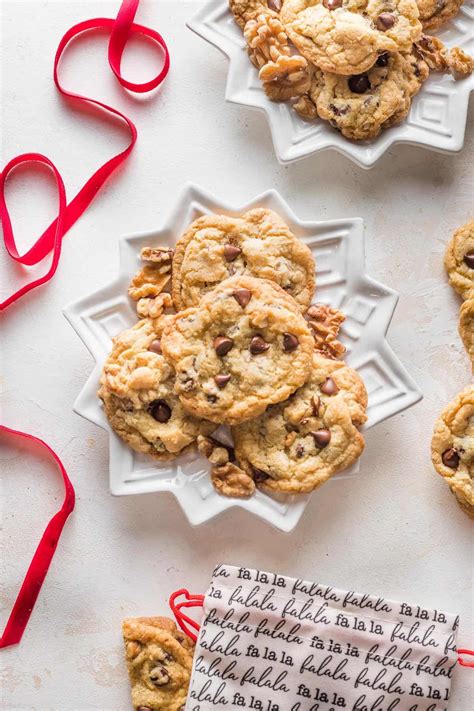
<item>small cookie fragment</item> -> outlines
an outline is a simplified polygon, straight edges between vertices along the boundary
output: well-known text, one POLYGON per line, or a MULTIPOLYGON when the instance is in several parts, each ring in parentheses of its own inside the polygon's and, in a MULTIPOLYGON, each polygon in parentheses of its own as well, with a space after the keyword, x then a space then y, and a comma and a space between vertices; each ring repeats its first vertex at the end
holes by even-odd
POLYGON ((444 264, 448 277, 449 283, 463 299, 470 299, 474 294, 474 218, 467 223, 456 230, 448 244, 445 255, 444 264))
POLYGON ((126 662, 130 680, 133 706, 136 711, 183 711, 186 703, 193 662, 194 642, 178 629, 172 620, 162 617, 143 617, 123 620, 122 628, 126 654, 126 662))
POLYGON ((358 429, 366 420, 367 394, 360 376, 344 363, 329 359, 314 350, 311 375, 309 381, 285 401, 269 407, 257 418, 240 424, 232 428, 236 458, 242 468, 253 478, 258 486, 264 489, 289 493, 300 493, 312 491, 334 474, 353 464, 364 450, 364 440, 358 429))
POLYGON ((318 303, 310 306, 307 313, 308 322, 312 329, 315 341, 315 348, 330 358, 337 359, 342 357, 346 350, 345 346, 337 340, 337 338, 340 328, 346 317, 343 313, 336 309, 332 308, 325 304, 318 303))
POLYGON ((435 425, 431 447, 432 462, 435 469, 446 481, 461 507, 470 517, 474 519, 474 496, 473 489, 474 467, 474 385, 471 384, 458 394, 456 398, 444 409, 435 425))
POLYGON ((221 424, 236 424, 259 414, 270 404, 283 400, 307 380, 309 375, 314 344, 309 328, 294 299, 273 282, 246 276, 236 276, 225 280, 203 298, 198 307, 192 307, 178 313, 164 330, 162 340, 163 353, 176 372, 175 390, 185 409, 196 416, 221 424))
POLYGON ((459 333, 465 347, 470 360, 471 361, 472 371, 474 373, 474 297, 466 300, 465 300, 461 306, 459 320, 459 333))
POLYGON ((156 320, 144 319, 131 328, 122 332, 114 339, 112 349, 103 367, 98 395, 102 399, 105 413, 111 426, 126 444, 136 451, 148 454, 159 460, 173 459, 193 444, 199 434, 209 434, 216 428, 213 424, 194 417, 185 411, 174 391, 175 377, 173 370, 163 356, 161 348, 162 331, 171 317, 165 316, 156 320))

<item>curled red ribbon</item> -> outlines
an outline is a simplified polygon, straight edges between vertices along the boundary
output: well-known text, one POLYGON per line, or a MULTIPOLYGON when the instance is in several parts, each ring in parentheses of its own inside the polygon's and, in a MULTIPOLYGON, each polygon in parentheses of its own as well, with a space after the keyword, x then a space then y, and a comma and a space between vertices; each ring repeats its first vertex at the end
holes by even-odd
POLYGON ((458 658, 458 662, 461 666, 465 667, 474 668, 474 661, 467 661, 463 659, 462 660, 462 655, 466 655, 474 657, 474 650, 464 649, 459 649, 459 647, 457 651, 460 656, 458 658))
POLYGON ((195 633, 200 631, 200 625, 193 619, 181 611, 183 608, 202 607, 204 602, 204 595, 191 595, 187 589, 181 589, 171 594, 169 601, 169 605, 179 626, 185 634, 191 638, 195 643, 197 640, 197 636, 195 633), (182 596, 186 597, 183 601, 176 603, 176 599, 182 596), (189 628, 188 625, 196 631, 194 632, 189 628))
POLYGON ((30 564, 0 640, 0 649, 19 643, 22 637, 54 555, 62 531, 67 519, 74 508, 75 500, 75 493, 66 471, 61 461, 54 451, 42 440, 32 435, 0 425, 0 432, 32 441, 45 448, 55 461, 61 473, 65 489, 65 495, 62 507, 53 517, 48 524, 38 545, 30 564))
POLYGON ((137 139, 137 130, 133 122, 118 110, 100 101, 68 91, 61 84, 58 71, 61 58, 68 44, 77 36, 90 30, 101 29, 110 30, 108 50, 108 59, 111 68, 121 85, 130 91, 138 93, 149 92, 160 85, 168 73, 170 64, 168 51, 165 41, 157 31, 133 22, 140 0, 123 0, 116 18, 97 18, 80 22, 68 30, 62 38, 57 49, 54 61, 54 82, 59 92, 63 95, 77 101, 97 106, 124 121, 130 133, 130 142, 126 148, 103 164, 87 181, 73 199, 67 205, 64 183, 58 170, 46 156, 35 153, 27 153, 16 157, 7 164, 0 175, 0 221, 3 227, 3 239, 8 254, 15 261, 25 266, 37 265, 52 251, 52 259, 49 269, 43 276, 24 285, 0 304, 0 311, 4 310, 30 291, 47 282, 53 277, 58 267, 63 237, 84 212, 110 176, 127 158, 133 149, 137 139), (21 255, 18 251, 5 198, 5 185, 8 175, 19 165, 28 162, 39 162, 51 168, 56 181, 59 199, 58 216, 26 253, 21 255), (142 83, 129 82, 121 74, 121 59, 128 39, 134 34, 142 35, 157 43, 164 56, 162 69, 152 80, 142 83))

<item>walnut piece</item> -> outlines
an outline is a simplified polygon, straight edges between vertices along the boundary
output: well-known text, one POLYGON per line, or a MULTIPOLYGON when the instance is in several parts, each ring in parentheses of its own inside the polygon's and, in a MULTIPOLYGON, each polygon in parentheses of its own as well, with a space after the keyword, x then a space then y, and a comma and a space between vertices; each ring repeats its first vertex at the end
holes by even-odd
POLYGON ((459 47, 448 49, 438 37, 432 37, 424 34, 415 46, 417 51, 426 62, 431 70, 440 72, 451 73, 455 80, 459 80, 468 76, 472 73, 474 66, 473 58, 468 55, 459 47))
POLYGON ((307 60, 300 55, 291 53, 288 37, 280 20, 273 13, 265 12, 247 22, 244 29, 244 35, 247 41, 249 58, 259 70, 259 76, 266 94, 272 101, 283 101, 300 96, 309 90, 311 81, 307 60))
POLYGON ((156 269, 159 269, 160 273, 170 273, 172 268, 172 263, 174 252, 171 248, 163 247, 143 247, 140 256, 143 261, 152 263, 156 269))
POLYGON ((222 465, 227 463, 231 460, 235 459, 233 448, 229 447, 226 445, 211 437, 207 437, 200 435, 197 439, 197 447, 199 452, 204 456, 213 464, 218 465, 222 465))
POLYGON ((308 94, 303 94, 293 105, 293 107, 298 114, 305 120, 312 120, 318 118, 318 114, 316 106, 308 94))
POLYGON ((171 295, 168 293, 163 293, 153 298, 145 297, 138 300, 136 307, 138 315, 142 318, 147 318, 156 319, 160 318, 167 309, 171 309, 173 305, 171 295))
POLYGON ((211 474, 211 480, 213 485, 219 494, 229 497, 244 498, 250 497, 255 491, 255 483, 252 477, 234 463, 229 462, 220 466, 213 467, 211 474))
POLYGON ((342 324, 346 317, 338 310, 321 303, 310 305, 307 311, 308 322, 312 329, 315 340, 315 346, 316 350, 320 351, 327 357, 334 359, 338 359, 344 355, 346 349, 337 339, 341 324, 342 324))

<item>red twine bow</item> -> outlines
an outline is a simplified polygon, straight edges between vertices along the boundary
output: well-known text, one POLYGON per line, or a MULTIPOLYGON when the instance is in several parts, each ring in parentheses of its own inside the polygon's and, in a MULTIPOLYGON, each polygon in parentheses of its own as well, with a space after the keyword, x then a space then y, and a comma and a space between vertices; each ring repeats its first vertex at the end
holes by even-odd
POLYGON ((62 507, 51 519, 46 528, 35 552, 5 627, 3 634, 0 639, 0 649, 19 643, 22 637, 54 555, 62 531, 67 519, 74 508, 75 500, 75 493, 62 462, 53 450, 42 440, 34 436, 0 425, 0 432, 32 441, 45 448, 55 461, 61 473, 65 488, 65 496, 62 507))
POLYGON ((6 250, 11 258, 24 266, 33 266, 38 264, 52 251, 52 260, 47 273, 23 286, 0 303, 0 311, 4 310, 27 293, 52 279, 57 269, 60 256, 62 239, 87 208, 109 177, 127 158, 133 149, 137 139, 137 129, 133 122, 124 114, 103 102, 68 91, 61 84, 58 70, 61 58, 68 44, 77 36, 90 30, 101 29, 110 30, 108 50, 108 58, 110 66, 122 87, 136 93, 143 93, 151 91, 160 85, 168 73, 170 64, 167 46, 160 34, 154 30, 133 22, 140 0, 123 0, 116 19, 106 18, 97 18, 80 22, 68 30, 62 38, 57 49, 54 61, 54 82, 59 92, 63 95, 75 100, 96 106, 123 120, 130 131, 130 142, 124 150, 107 161, 91 176, 72 200, 67 205, 64 183, 59 172, 50 159, 43 155, 35 153, 26 153, 12 159, 0 174, 0 221, 3 226, 3 237, 6 250), (30 162, 42 163, 51 169, 55 178, 59 196, 58 216, 26 253, 21 255, 18 251, 5 198, 5 184, 8 176, 18 165, 30 162), (151 80, 143 83, 128 82, 121 74, 121 59, 127 42, 134 33, 150 39, 159 45, 164 57, 163 66, 158 75, 151 80))
POLYGON ((204 595, 191 595, 187 589, 181 589, 171 594, 169 601, 169 605, 179 626, 186 635, 188 635, 195 643, 197 640, 197 636, 187 625, 193 628, 198 634, 200 630, 200 625, 193 619, 181 611, 183 608, 202 607, 204 602, 204 595), (185 599, 183 601, 176 603, 176 599, 184 595, 185 599))

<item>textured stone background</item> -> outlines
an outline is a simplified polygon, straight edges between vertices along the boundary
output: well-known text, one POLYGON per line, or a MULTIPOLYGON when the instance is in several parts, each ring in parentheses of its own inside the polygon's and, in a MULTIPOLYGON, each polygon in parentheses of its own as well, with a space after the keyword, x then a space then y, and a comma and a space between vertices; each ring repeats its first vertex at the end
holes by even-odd
MULTIPOLYGON (((467 220, 472 209, 473 130, 468 128, 464 152, 449 157, 408 146, 396 146, 368 173, 331 151, 284 168, 277 163, 264 116, 224 101, 227 60, 185 28, 185 22, 197 4, 143 0, 139 20, 161 30, 169 44, 174 65, 162 93, 153 99, 126 97, 107 69, 104 36, 97 35, 69 52, 62 69, 66 85, 108 100, 137 120, 140 141, 130 161, 68 235, 56 280, 9 311, 2 321, 2 420, 45 437, 61 456, 77 489, 77 510, 69 522, 21 646, 0 653, 4 676, 0 689, 0 708, 72 711, 129 709, 129 693, 121 647, 120 623, 123 616, 165 614, 167 595, 184 584, 196 592, 205 590, 213 566, 220 561, 257 567, 461 613, 460 644, 472 647, 472 527, 430 465, 429 446, 433 423, 443 405, 469 381, 471 371, 457 335, 458 300, 446 283, 442 268, 443 249, 452 229, 467 220), (114 499, 108 493, 107 434, 73 414, 71 406, 93 366, 90 357, 62 315, 61 307, 108 282, 116 274, 118 235, 153 228, 164 217, 187 179, 227 199, 243 201, 271 186, 279 190, 300 217, 309 219, 360 216, 365 218, 368 272, 400 292, 400 301, 389 334, 390 342, 426 396, 418 406, 368 432, 360 477, 324 486, 313 498, 297 530, 288 537, 238 511, 193 530, 170 494, 114 499)), ((2 162, 23 151, 38 150, 50 156, 62 171, 70 197, 97 166, 124 145, 124 134, 95 116, 69 110, 55 91, 51 78, 52 60, 60 35, 76 21, 95 16, 113 16, 119 2, 14 2, 2 1, 2 162)), ((41 531, 63 495, 50 463, 22 456, 11 446, 2 447, 1 619, 3 624, 41 531)), ((18 171, 9 202, 24 246, 54 214, 55 192, 46 174, 33 183, 24 171, 18 171)), ((474 674, 459 667, 453 684, 452 711, 468 711, 474 674)), ((143 47, 125 58, 126 76, 145 77, 139 61, 154 55, 143 47)))

